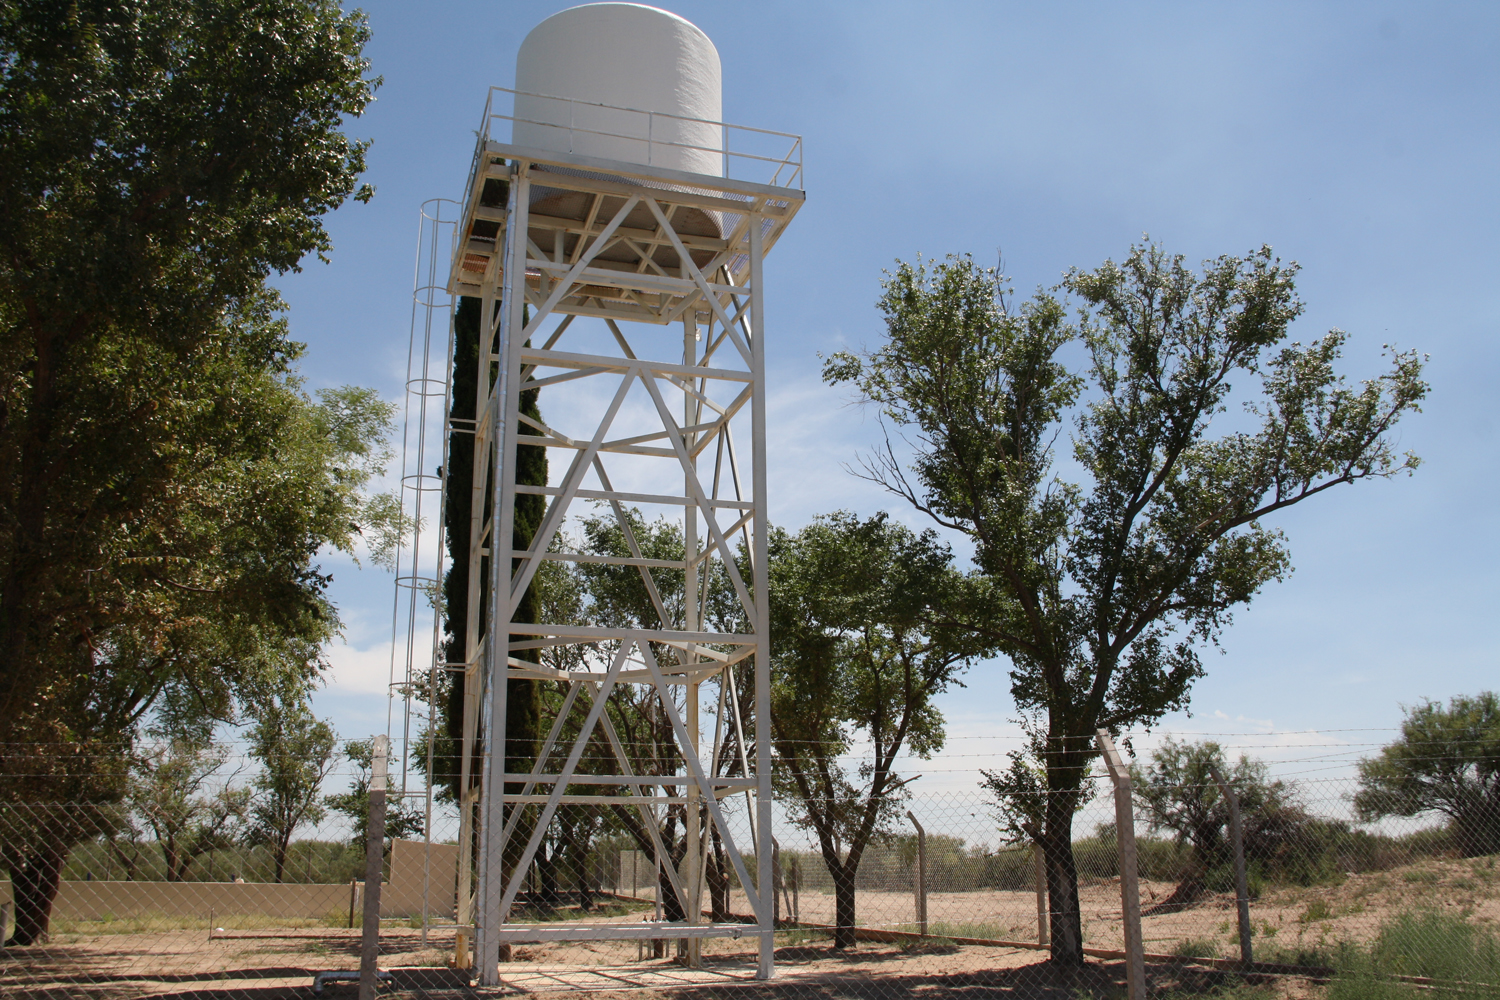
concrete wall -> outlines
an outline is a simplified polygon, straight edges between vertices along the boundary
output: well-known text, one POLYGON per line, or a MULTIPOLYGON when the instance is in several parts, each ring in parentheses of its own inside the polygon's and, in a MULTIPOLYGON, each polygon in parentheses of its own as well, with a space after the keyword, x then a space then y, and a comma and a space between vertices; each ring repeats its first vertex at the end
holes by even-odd
MULTIPOLYGON (((351 890, 349 884, 107 881, 63 881, 53 911, 54 919, 91 920, 150 916, 193 917, 248 915, 276 918, 324 919, 332 915, 348 915, 351 890)), ((422 842, 397 840, 393 843, 389 882, 382 884, 382 917, 404 917, 421 913, 424 878, 422 842)), ((428 913, 434 916, 451 917, 454 907, 458 848, 454 845, 434 845, 428 877, 428 913)), ((11 882, 0 880, 0 905, 12 902, 11 882)))

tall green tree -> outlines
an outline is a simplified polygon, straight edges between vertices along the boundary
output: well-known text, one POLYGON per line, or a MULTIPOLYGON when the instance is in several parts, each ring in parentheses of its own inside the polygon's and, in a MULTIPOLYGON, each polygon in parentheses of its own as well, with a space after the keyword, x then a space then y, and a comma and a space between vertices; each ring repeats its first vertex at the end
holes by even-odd
MULTIPOLYGON (((367 422, 318 423, 288 372, 297 354, 265 281, 332 247, 321 218, 354 194, 367 145, 344 134, 344 121, 366 109, 377 81, 367 78, 365 21, 329 0, 108 0, 63 4, 19 0, 0 4, 0 650, 0 743, 8 744, 0 796, 26 802, 108 803, 125 794, 129 742, 146 714, 160 708, 179 720, 231 717, 237 703, 285 674, 307 681, 337 621, 311 557, 325 544, 352 549, 368 512, 356 496, 372 439, 334 457, 367 422)), ((87 824, 60 821, 8 842, 4 862, 17 878, 18 942, 41 936, 63 858, 87 824)), ((388 420, 354 392, 327 410, 388 420)))
MULTIPOLYGON (((465 662, 470 574, 480 572, 481 616, 488 605, 488 563, 482 558, 480 567, 470 566, 469 540, 475 471, 472 425, 478 403, 478 370, 482 301, 476 297, 461 297, 454 318, 454 349, 451 414, 455 429, 450 433, 444 517, 450 569, 443 580, 444 648, 448 663, 457 664, 465 662)), ((465 694, 477 692, 482 684, 477 673, 445 672, 439 703, 433 779, 445 799, 456 800, 459 793, 465 694)), ((541 701, 540 683, 532 680, 510 680, 507 695, 506 744, 507 770, 516 773, 528 770, 537 748, 541 701)), ((546 498, 538 494, 517 494, 512 537, 515 549, 527 549, 545 511, 546 498)), ((547 485, 548 468, 545 448, 525 444, 515 448, 516 482, 525 485, 547 485)), ((514 619, 519 622, 538 622, 538 584, 533 583, 522 597, 514 619)), ((542 418, 537 403, 539 389, 522 390, 518 405, 522 414, 538 421, 542 418)), ((504 204, 503 182, 486 189, 485 204, 504 204)), ((471 773, 477 782, 482 767, 476 741, 471 773)), ((486 484, 482 495, 488 506, 493 484, 486 484)), ((481 638, 486 634, 487 623, 481 619, 476 630, 481 638)), ((492 365, 487 392, 499 372, 492 365)), ((535 652, 523 651, 519 658, 535 658, 535 652)))
POLYGON ((1168 830, 1176 835, 1178 843, 1192 846, 1192 858, 1173 893, 1159 905, 1159 909, 1179 909, 1193 902, 1209 887, 1209 874, 1230 864, 1233 848, 1228 836, 1230 809, 1212 772, 1215 767, 1234 792, 1242 812, 1246 857, 1256 859, 1261 831, 1300 814, 1291 801, 1290 790, 1280 781, 1270 779, 1266 765, 1243 754, 1231 764, 1219 743, 1209 740, 1192 743, 1168 739, 1151 753, 1144 767, 1138 762, 1132 766, 1132 785, 1152 831, 1168 830))
POLYGON ((336 737, 328 721, 317 719, 298 692, 289 697, 274 697, 256 708, 256 720, 246 736, 251 754, 262 763, 262 771, 250 782, 255 793, 250 802, 249 842, 267 847, 272 854, 275 883, 283 881, 290 842, 296 831, 305 825, 318 823, 326 813, 320 798, 321 784, 333 768, 336 737))
POLYGON ((903 753, 926 759, 944 743, 943 718, 933 699, 951 686, 974 658, 991 651, 990 640, 970 630, 937 623, 942 608, 959 598, 966 582, 952 566, 952 551, 930 530, 918 534, 880 514, 866 520, 842 511, 820 517, 795 535, 773 534, 769 566, 773 644, 771 725, 777 782, 794 804, 795 820, 813 831, 835 888, 835 948, 854 946, 856 874, 873 837, 888 832, 907 782, 896 772, 895 761, 903 753), (850 761, 856 742, 867 744, 869 751, 850 761))
POLYGON ((232 776, 222 773, 228 759, 227 749, 220 745, 180 736, 138 756, 127 801, 133 813, 150 832, 161 852, 166 881, 184 881, 195 860, 209 852, 229 847, 239 839, 249 806, 250 789, 231 787, 232 776))
MULTIPOLYGON (((370 800, 369 785, 373 763, 373 742, 369 740, 351 740, 344 743, 343 756, 355 769, 349 789, 344 792, 330 794, 323 798, 323 804, 328 808, 345 816, 351 827, 351 846, 359 848, 364 846, 367 838, 370 800)), ((425 809, 412 800, 394 796, 387 806, 384 835, 387 851, 392 840, 418 837, 422 836, 425 820, 425 809)))
POLYGON ((1340 485, 1412 471, 1418 459, 1395 451, 1392 429, 1427 394, 1419 356, 1394 351, 1389 371, 1355 387, 1334 371, 1347 336, 1336 330, 1306 345, 1286 342, 1289 325, 1304 309, 1293 288, 1297 266, 1279 262, 1269 249, 1207 261, 1199 272, 1152 244, 1090 271, 1071 270, 1060 287, 1079 308, 1075 324, 1056 295, 1043 291, 1012 311, 999 276, 964 257, 899 266, 883 283, 884 342, 866 354, 840 353, 828 359, 823 376, 831 383, 850 383, 909 439, 909 457, 891 444, 865 462, 864 473, 940 523, 973 538, 977 566, 993 583, 997 599, 954 618, 990 637, 1011 661, 1012 695, 1019 709, 1045 717, 1046 813, 1042 837, 1051 902, 1051 958, 1068 967, 1084 960, 1070 825, 1095 750, 1094 731, 1149 725, 1187 704, 1192 684, 1203 672, 1201 650, 1216 647, 1232 612, 1291 569, 1286 541, 1262 519, 1340 485), (1052 447, 1062 434, 1071 434, 1071 462, 1057 463, 1052 447), (1227 429, 1214 419, 1243 400, 1244 416, 1227 429), (1234 397, 1233 384, 1260 390, 1234 397))
POLYGON ((1354 799, 1359 818, 1366 822, 1390 815, 1412 816, 1433 812, 1447 817, 1454 844, 1466 858, 1500 853, 1500 696, 1487 691, 1474 696, 1455 696, 1445 705, 1432 701, 1407 709, 1400 736, 1376 756, 1360 761, 1360 788, 1354 799))

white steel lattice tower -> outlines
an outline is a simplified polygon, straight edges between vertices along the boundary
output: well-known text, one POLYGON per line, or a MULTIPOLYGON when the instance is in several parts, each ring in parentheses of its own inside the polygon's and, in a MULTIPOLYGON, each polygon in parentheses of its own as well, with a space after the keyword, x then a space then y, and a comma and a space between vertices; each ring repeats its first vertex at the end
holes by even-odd
POLYGON ((561 940, 676 939, 691 963, 703 937, 759 935, 758 978, 771 977, 773 917, 772 876, 770 747, 769 708, 763 259, 802 204, 800 139, 720 123, 717 52, 698 28, 666 12, 630 4, 598 4, 564 11, 539 25, 521 48, 515 90, 491 89, 458 224, 449 292, 478 300, 477 404, 472 421, 452 420, 451 430, 474 434, 467 627, 463 660, 445 665, 465 686, 460 786, 459 924, 473 926, 480 983, 494 984, 502 944, 561 940), (529 867, 560 808, 589 806, 640 819, 682 918, 674 922, 526 924, 509 920, 529 867), (518 619, 518 607, 548 562, 625 567, 650 617, 622 626, 518 619), (526 773, 505 774, 508 681, 542 680, 551 691, 533 767, 526 773), (611 704, 627 696, 669 731, 673 756, 644 766, 619 731, 611 704), (757 924, 704 921, 701 915, 709 850, 719 875, 737 881, 757 924), (575 552, 567 528, 592 510, 622 541, 616 554, 575 552), (665 516, 683 540, 680 553, 642 551, 643 517, 665 516), (546 448, 552 472, 547 485, 517 483, 517 446, 546 448), (545 509, 529 540, 515 545, 517 495, 544 497, 545 509), (680 862, 663 845, 657 823, 671 809, 682 819, 680 862), (521 394, 540 389, 541 419, 522 410, 521 394), (509 143, 492 136, 511 122, 509 143))

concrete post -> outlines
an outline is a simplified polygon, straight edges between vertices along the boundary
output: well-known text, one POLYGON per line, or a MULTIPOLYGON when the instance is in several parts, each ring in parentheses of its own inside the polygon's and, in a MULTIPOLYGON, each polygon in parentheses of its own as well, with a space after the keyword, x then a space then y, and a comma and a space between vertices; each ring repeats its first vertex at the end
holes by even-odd
POLYGON ((907 815, 917 832, 917 850, 914 875, 914 883, 916 918, 920 934, 925 937, 928 933, 925 839, 925 830, 912 812, 908 810, 907 815))
POLYGON ((1036 890, 1036 904, 1038 928, 1038 944, 1047 946, 1050 940, 1048 895, 1044 849, 1040 843, 1034 843, 1033 850, 1036 890))
POLYGON ((369 814, 367 826, 367 846, 359 989, 359 1000, 375 1000, 377 989, 377 966, 379 947, 380 894, 383 869, 383 855, 389 740, 384 734, 373 739, 372 768, 369 786, 369 814))
POLYGON ((1122 900, 1122 920, 1127 958, 1127 983, 1129 1000, 1145 1000, 1146 995, 1139 899, 1136 846, 1134 831, 1132 785, 1130 775, 1108 733, 1101 728, 1097 733, 1097 743, 1114 786, 1116 825, 1122 900))
POLYGON ((1233 849, 1233 857, 1236 885, 1238 920, 1241 959, 1247 966, 1253 963, 1253 956, 1246 867, 1244 852, 1241 814, 1237 796, 1216 765, 1210 764, 1211 773, 1225 798, 1230 810, 1230 837, 1233 849))

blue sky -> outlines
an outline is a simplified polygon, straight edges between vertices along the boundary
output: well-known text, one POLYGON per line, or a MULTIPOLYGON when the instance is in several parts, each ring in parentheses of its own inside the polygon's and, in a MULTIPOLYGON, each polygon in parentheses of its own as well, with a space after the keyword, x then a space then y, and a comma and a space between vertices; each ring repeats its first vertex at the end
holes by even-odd
MULTIPOLYGON (((1500 8, 1493 4, 789 3, 784 2, 670 4, 714 39, 723 60, 725 120, 805 136, 807 204, 767 263, 773 519, 791 527, 836 507, 919 519, 868 484, 834 471, 880 439, 876 420, 820 381, 816 353, 875 343, 882 330, 874 304, 882 271, 898 258, 969 251, 988 263, 1000 249, 1021 293, 1124 253, 1144 233, 1192 260, 1269 245, 1302 265, 1299 289, 1308 306, 1293 335, 1304 342, 1335 326, 1350 332, 1344 370, 1357 379, 1378 373, 1384 342, 1429 352, 1432 393, 1423 413, 1403 423, 1400 443, 1425 459, 1414 478, 1341 487, 1281 515, 1297 571, 1239 614, 1193 696, 1193 718, 1169 717, 1167 729, 1232 733, 1274 755, 1306 746, 1386 740, 1404 705, 1497 685, 1491 615, 1500 580, 1494 389, 1500 366, 1495 274, 1500 273, 1500 58, 1500 8)), ((397 400, 404 378, 417 207, 425 198, 459 196, 488 86, 513 84, 515 50, 530 27, 568 3, 368 3, 373 70, 386 78, 375 105, 350 131, 373 140, 368 178, 378 195, 332 215, 333 259, 281 280, 310 386, 364 383, 397 400)), ((329 557, 348 631, 318 708, 349 735, 384 729, 392 586, 388 574, 329 557)), ((1003 663, 986 663, 946 700, 954 767, 1006 744, 1013 712, 1003 663)))

